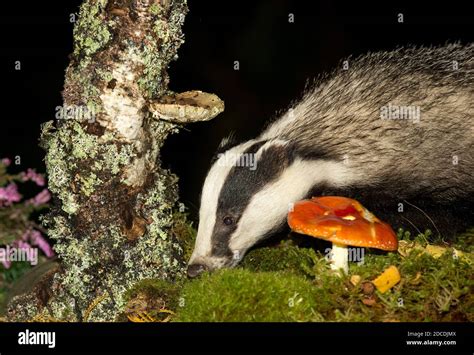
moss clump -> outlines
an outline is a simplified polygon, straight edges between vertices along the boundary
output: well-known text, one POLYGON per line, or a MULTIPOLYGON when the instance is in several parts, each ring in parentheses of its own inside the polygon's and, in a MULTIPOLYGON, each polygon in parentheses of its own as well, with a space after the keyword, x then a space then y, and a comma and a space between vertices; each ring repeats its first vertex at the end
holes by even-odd
POLYGON ((242 267, 252 271, 260 271, 264 272, 269 271, 286 271, 298 275, 307 275, 307 269, 314 265, 315 251, 309 248, 301 248, 294 246, 286 246, 282 244, 277 247, 265 247, 252 250, 247 254, 242 262, 242 267))
POLYGON ((454 247, 461 250, 471 253, 474 253, 474 227, 471 227, 465 232, 458 236, 453 244, 454 247))
POLYGON ((314 311, 317 301, 314 295, 314 288, 310 281, 298 276, 282 272, 253 272, 242 269, 221 270, 212 274, 205 274, 198 280, 192 281, 184 286, 182 296, 184 303, 178 315, 177 321, 205 321, 272 322, 305 321, 316 318, 314 311))
POLYGON ((116 321, 137 321, 137 319, 144 319, 148 321, 164 322, 168 321, 174 316, 181 301, 179 297, 181 287, 181 283, 174 283, 163 280, 153 279, 145 279, 136 284, 123 295, 126 302, 124 312, 117 317, 116 321))
POLYGON ((147 299, 159 299, 163 301, 163 307, 172 310, 176 310, 178 306, 179 302, 180 286, 178 283, 174 283, 163 280, 155 279, 146 279, 139 282, 126 292, 124 296, 125 300, 129 301, 134 299, 143 294, 147 299))
POLYGON ((183 259, 187 262, 190 258, 194 248, 197 232, 192 223, 188 219, 187 213, 181 212, 175 212, 173 216, 173 224, 170 231, 171 235, 175 237, 175 238, 181 246, 183 253, 183 259))
POLYGON ((474 280, 472 276, 472 264, 474 260, 473 255, 467 255, 462 258, 455 258, 449 248, 441 257, 436 258, 420 249, 412 251, 406 258, 394 253, 386 255, 369 254, 365 256, 363 265, 353 265, 350 270, 351 274, 358 274, 364 279, 371 280, 391 264, 397 266, 402 277, 401 282, 388 292, 384 294, 377 292, 378 306, 372 309, 369 320, 381 320, 388 319, 400 321, 472 321, 474 312, 474 280))

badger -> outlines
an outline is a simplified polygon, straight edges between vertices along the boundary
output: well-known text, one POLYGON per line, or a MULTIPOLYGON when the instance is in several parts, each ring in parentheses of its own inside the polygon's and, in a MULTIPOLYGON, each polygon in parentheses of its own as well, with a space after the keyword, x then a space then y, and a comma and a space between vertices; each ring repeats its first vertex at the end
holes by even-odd
POLYGON ((188 264, 188 277, 195 277, 205 270, 236 266, 250 248, 285 227, 288 210, 295 201, 320 195, 336 195, 356 198, 370 210, 396 227, 414 228, 419 231, 428 228, 440 234, 458 231, 465 227, 462 222, 473 222, 474 171, 474 45, 456 43, 433 47, 401 47, 394 50, 371 53, 345 61, 328 75, 322 75, 281 115, 270 123, 257 138, 238 144, 231 137, 223 140, 207 175, 202 190, 198 230, 194 249, 188 264))

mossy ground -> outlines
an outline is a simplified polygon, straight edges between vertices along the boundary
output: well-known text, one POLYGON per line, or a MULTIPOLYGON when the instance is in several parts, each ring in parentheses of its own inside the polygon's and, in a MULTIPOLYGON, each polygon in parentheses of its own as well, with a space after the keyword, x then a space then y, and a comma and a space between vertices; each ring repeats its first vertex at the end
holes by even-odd
MULTIPOLYGON (((325 244, 316 243, 312 245, 298 243, 298 235, 274 245, 256 248, 248 253, 239 267, 205 274, 194 280, 179 278, 173 282, 150 279, 140 282, 127 292, 125 299, 129 301, 129 307, 144 311, 157 321, 165 319, 178 322, 229 321, 242 322, 285 321, 360 321, 364 322, 379 321, 397 322, 412 321, 474 321, 474 234, 472 230, 457 238, 455 243, 449 244, 439 240, 435 242, 431 240, 429 244, 444 247, 445 253, 436 257, 426 252, 429 237, 429 233, 411 237, 409 233, 400 233, 399 238, 408 244, 410 251, 403 256, 399 253, 387 253, 365 249, 363 264, 350 263, 349 274, 341 277, 335 276, 324 256, 325 244), (383 294, 377 291, 369 296, 361 286, 364 282, 372 280, 383 272, 389 265, 395 265, 400 271, 401 281, 390 290, 383 294), (356 286, 350 280, 355 274, 361 278, 356 286), (461 256, 453 257, 455 250, 464 252, 461 256), (163 315, 160 310, 172 311, 163 315)), ((189 247, 183 248, 186 256, 190 254, 196 231, 188 223, 181 223, 174 226, 173 233, 190 240, 189 247)), ((126 321, 128 316, 124 314, 118 321, 126 321)), ((14 279, 14 274, 6 276, 14 279)))
MULTIPOLYGON (((387 253, 365 249, 363 264, 350 263, 349 274, 341 277, 335 276, 330 269, 322 249, 298 246, 288 240, 275 246, 257 248, 249 252, 239 267, 205 274, 194 280, 183 279, 167 286, 173 287, 172 300, 167 301, 170 308, 175 314, 171 320, 180 322, 227 321, 243 322, 252 321, 360 321, 364 322, 379 321, 395 322, 426 321, 474 321, 474 257, 472 250, 474 236, 472 232, 459 237, 454 245, 437 241, 436 245, 446 247, 444 255, 434 256, 425 251, 428 244, 429 232, 412 238, 408 233, 400 233, 400 239, 406 241, 411 251, 403 256, 399 253, 387 253), (383 294, 376 290, 369 295, 360 285, 372 280, 383 272, 389 265, 395 265, 400 271, 401 281, 390 290, 383 294), (361 277, 356 286, 350 280, 355 274, 361 277), (453 257, 455 250, 462 250, 465 254, 453 257)), ((161 297, 163 288, 162 284, 146 289, 151 298, 154 292, 161 297)))

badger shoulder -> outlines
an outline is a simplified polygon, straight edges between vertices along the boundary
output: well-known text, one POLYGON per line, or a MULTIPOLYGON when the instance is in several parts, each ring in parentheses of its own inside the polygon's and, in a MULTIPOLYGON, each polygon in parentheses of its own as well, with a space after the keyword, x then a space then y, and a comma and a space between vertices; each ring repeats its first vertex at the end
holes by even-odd
POLYGON ((347 71, 340 68, 317 80, 313 86, 279 118, 273 121, 262 133, 259 139, 282 139, 292 142, 308 157, 325 155, 329 158, 344 162, 365 176, 365 182, 398 184, 415 191, 425 189, 432 192, 445 190, 444 195, 464 195, 474 188, 474 81, 474 45, 452 44, 440 47, 416 47, 402 48, 389 52, 372 53, 353 59, 349 58, 347 71), (384 112, 395 113, 395 117, 384 117, 384 112))

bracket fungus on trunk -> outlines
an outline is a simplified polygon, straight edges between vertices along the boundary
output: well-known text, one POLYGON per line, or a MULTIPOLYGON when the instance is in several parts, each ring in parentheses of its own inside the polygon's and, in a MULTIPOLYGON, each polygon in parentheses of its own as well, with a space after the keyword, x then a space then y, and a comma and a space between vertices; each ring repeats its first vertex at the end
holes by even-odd
POLYGON ((219 114, 224 111, 224 103, 219 97, 214 94, 207 93, 196 90, 162 96, 159 100, 151 101, 149 103, 149 109, 154 118, 177 123, 186 123, 211 120, 219 114))
POLYGON ((348 246, 367 247, 390 251, 397 251, 398 243, 396 235, 389 225, 381 221, 357 201, 346 197, 330 196, 324 196, 301 201, 295 203, 292 210, 288 214, 288 223, 291 229, 296 232, 332 242, 333 246, 331 254, 331 269, 336 270, 343 270, 346 274, 348 271, 348 246))

